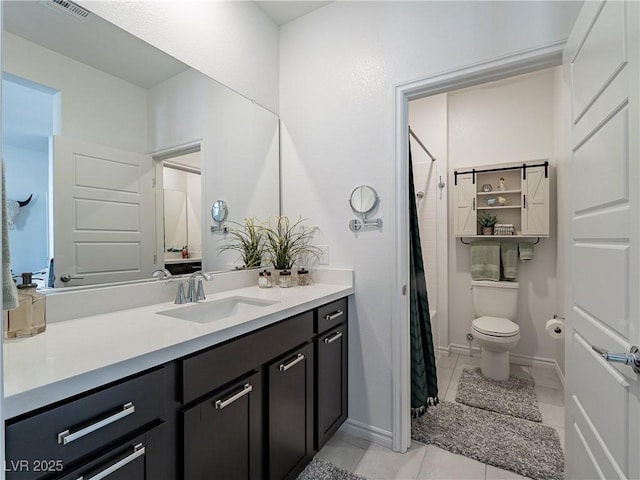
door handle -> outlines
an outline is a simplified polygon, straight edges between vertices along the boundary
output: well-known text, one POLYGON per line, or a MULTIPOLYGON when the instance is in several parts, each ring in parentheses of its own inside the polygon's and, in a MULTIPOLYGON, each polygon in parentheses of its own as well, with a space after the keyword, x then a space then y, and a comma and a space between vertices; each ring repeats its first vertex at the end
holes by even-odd
POLYGON ((285 364, 285 363, 279 365, 279 371, 284 372, 288 370, 305 359, 305 357, 302 353, 298 353, 296 357, 291 361, 290 362, 285 364))
POLYGON ((330 321, 331 321, 343 315, 345 313, 341 310, 336 310, 336 311, 330 314, 325 315, 325 320, 330 321))
POLYGON ((214 403, 215 409, 223 409, 229 405, 233 403, 242 397, 252 392, 252 386, 248 383, 244 385, 242 390, 230 397, 224 400, 218 400, 214 403))
POLYGON ((70 428, 57 434, 58 445, 66 445, 91 433, 113 423, 134 413, 136 408, 132 402, 128 402, 123 405, 120 411, 112 415, 102 419, 81 429, 71 433, 70 428))
MULTIPOLYGON (((124 458, 101 472, 92 477, 86 480, 100 480, 110 475, 116 471, 120 469, 137 458, 145 454, 146 450, 143 444, 139 443, 134 447, 133 453, 124 458)), ((84 476, 80 476, 77 480, 84 480, 84 476)))
POLYGON ((63 274, 60 276, 60 280, 65 283, 70 282, 68 281, 73 280, 84 279, 84 277, 76 277, 72 276, 69 274, 63 274))
POLYGON ((618 354, 614 353, 607 352, 604 348, 592 345, 592 349, 603 357, 605 360, 616 363, 622 363, 631 366, 636 374, 640 375, 640 350, 635 346, 632 347, 629 354, 623 353, 618 354))

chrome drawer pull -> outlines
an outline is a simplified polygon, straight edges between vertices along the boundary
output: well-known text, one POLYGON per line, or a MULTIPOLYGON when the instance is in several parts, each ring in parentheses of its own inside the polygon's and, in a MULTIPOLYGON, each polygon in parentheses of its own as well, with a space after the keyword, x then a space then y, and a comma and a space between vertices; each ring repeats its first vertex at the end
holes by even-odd
POLYGON ((329 314, 325 315, 325 320, 330 321, 331 321, 343 315, 345 313, 341 310, 337 310, 336 312, 329 314))
POLYGON ((77 431, 73 433, 68 429, 58 434, 58 444, 66 445, 84 436, 119 420, 135 412, 135 408, 133 402, 129 402, 125 404, 124 403, 122 411, 101 420, 77 431))
POLYGON ((242 390, 225 400, 217 400, 214 405, 216 409, 222 409, 231 404, 240 398, 246 395, 252 391, 252 386, 249 384, 245 384, 242 390))
POLYGON ((341 332, 336 332, 333 336, 324 338, 324 343, 326 344, 330 344, 343 336, 341 332))
POLYGON ((282 373, 288 370, 297 364, 305 359, 305 356, 301 353, 299 353, 296 357, 296 358, 289 362, 290 363, 284 364, 284 363, 279 365, 279 369, 282 373))
MULTIPOLYGON (((144 444, 140 443, 135 445, 133 453, 124 458, 101 472, 87 479, 88 480, 100 480, 104 478, 118 470, 139 457, 145 454, 145 449, 144 444)), ((84 480, 84 476, 80 476, 77 480, 84 480)))

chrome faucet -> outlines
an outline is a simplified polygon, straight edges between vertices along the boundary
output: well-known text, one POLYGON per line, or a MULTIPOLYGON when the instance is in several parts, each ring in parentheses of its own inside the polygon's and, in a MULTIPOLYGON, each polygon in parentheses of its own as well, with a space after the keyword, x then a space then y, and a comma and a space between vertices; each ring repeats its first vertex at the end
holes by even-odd
POLYGON ((188 285, 187 302, 195 302, 200 301, 206 299, 204 291, 203 283, 203 279, 209 281, 213 278, 211 274, 199 270, 190 275, 188 281, 188 285))

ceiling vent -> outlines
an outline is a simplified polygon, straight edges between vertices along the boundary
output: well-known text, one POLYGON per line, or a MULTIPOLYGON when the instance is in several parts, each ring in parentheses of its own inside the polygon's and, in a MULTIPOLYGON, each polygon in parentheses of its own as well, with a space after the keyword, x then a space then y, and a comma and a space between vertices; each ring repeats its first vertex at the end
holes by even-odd
POLYGON ((47 0, 42 3, 57 11, 65 13, 68 17, 82 23, 87 22, 90 18, 92 14, 87 10, 80 6, 75 3, 68 0, 47 0))

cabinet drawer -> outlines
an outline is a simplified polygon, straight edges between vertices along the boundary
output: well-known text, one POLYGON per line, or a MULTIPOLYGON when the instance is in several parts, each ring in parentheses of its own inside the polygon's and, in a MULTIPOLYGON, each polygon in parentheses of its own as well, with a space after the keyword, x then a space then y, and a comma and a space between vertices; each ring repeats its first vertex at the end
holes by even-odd
POLYGON ((185 404, 197 399, 266 363, 282 353, 310 340, 313 336, 313 312, 306 312, 301 314, 211 349, 182 360, 182 366, 183 384, 182 389, 182 400, 185 404))
MULTIPOLYGON (((7 425, 6 430, 6 449, 7 463, 21 461, 32 466, 38 461, 47 460, 58 461, 66 469, 80 458, 121 438, 162 417, 165 412, 165 402, 167 397, 165 368, 161 368, 143 375, 109 387, 54 408, 7 425)), ((12 470, 6 474, 8 479, 18 478, 26 480, 39 478, 43 472, 20 472, 12 470)))
POLYGON ((343 298, 318 308, 315 328, 314 333, 322 333, 342 323, 347 321, 348 315, 347 298, 343 298))

